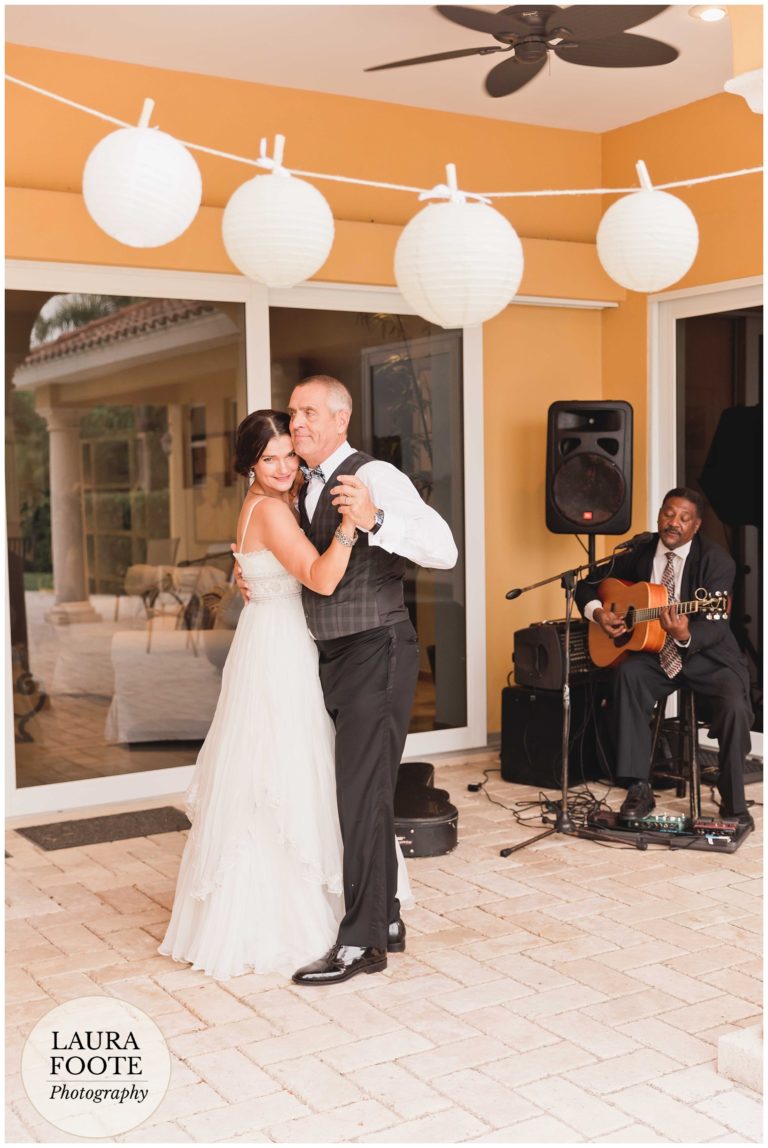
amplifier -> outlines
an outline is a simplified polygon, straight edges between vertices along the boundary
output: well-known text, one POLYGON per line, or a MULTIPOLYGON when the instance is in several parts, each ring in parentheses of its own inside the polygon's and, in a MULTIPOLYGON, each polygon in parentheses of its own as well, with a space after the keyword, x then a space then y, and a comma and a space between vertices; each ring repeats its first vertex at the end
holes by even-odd
MULTIPOLYGON (((502 690, 501 743, 501 775, 503 780, 520 784, 557 789, 561 787, 562 737, 562 695, 558 692, 547 690, 531 690, 521 687, 507 687, 502 690)), ((611 776, 604 763, 607 745, 603 731, 599 729, 596 720, 602 709, 603 697, 597 679, 571 687, 571 716, 569 746, 569 780, 572 785, 611 776)))
MULTIPOLYGON (((564 652, 565 620, 556 620, 536 623, 515 632, 513 652, 514 678, 518 685, 542 689, 560 689, 562 685, 564 652)), ((596 669, 589 656, 588 647, 588 621, 578 618, 571 621, 570 632, 570 668, 569 681, 585 677, 596 669)))

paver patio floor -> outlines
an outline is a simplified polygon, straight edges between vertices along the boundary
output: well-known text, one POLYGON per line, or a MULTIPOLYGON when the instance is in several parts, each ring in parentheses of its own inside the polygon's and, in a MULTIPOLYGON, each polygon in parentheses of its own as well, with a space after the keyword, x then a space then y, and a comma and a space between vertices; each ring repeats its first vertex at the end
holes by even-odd
MULTIPOLYGON (((387 971, 332 987, 308 989, 254 974, 219 983, 156 954, 165 929, 185 835, 179 832, 46 853, 11 829, 7 835, 7 1143, 73 1140, 41 1119, 25 1095, 19 1072, 20 1052, 31 1026, 57 1003, 79 996, 109 994, 136 1004, 156 1020, 174 1054, 171 1089, 148 1122, 119 1139, 150 1142, 500 1142, 505 1143, 762 1142, 762 1096, 717 1074, 717 1041, 725 1033, 760 1024, 762 995, 762 805, 753 807, 757 829, 733 855, 604 844, 556 834, 504 860, 498 851, 536 833, 535 823, 521 828, 508 810, 467 789, 496 759, 478 754, 438 758, 437 782, 459 808, 459 848, 447 855, 408 862, 418 907, 407 913, 407 953, 390 957, 387 971)), ((487 789, 503 805, 535 800, 538 792, 491 776, 487 789)), ((663 810, 684 812, 685 803, 669 793, 658 801, 663 810)), ((762 802, 762 784, 749 786, 748 798, 762 802)))

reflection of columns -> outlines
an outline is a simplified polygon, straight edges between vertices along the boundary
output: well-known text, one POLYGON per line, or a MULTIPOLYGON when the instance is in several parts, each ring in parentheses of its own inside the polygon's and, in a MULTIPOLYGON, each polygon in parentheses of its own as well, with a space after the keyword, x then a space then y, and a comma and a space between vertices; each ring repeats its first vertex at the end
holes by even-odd
POLYGON ((49 431, 52 551, 55 605, 46 618, 55 624, 66 624, 70 622, 101 621, 100 617, 91 605, 88 593, 82 510, 81 450, 79 428, 83 411, 73 408, 49 407, 39 411, 46 419, 49 431))
POLYGON ((180 539, 179 554, 187 558, 194 555, 194 536, 189 529, 187 509, 188 492, 184 480, 184 453, 186 449, 183 419, 183 406, 179 403, 169 403, 167 407, 168 428, 162 444, 164 452, 168 459, 168 474, 170 537, 180 539))

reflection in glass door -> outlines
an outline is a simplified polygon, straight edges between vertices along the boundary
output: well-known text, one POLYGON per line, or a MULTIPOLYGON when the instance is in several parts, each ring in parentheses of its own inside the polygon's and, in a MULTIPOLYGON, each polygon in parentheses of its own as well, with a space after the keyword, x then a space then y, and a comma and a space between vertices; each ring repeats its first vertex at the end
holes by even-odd
POLYGON ((449 522, 459 549, 459 562, 452 571, 433 571, 407 564, 406 601, 420 641, 422 660, 410 729, 411 733, 461 728, 467 725, 467 681, 464 532, 462 332, 447 332, 416 316, 348 311, 270 307, 272 406, 286 410, 293 385, 308 374, 329 374, 342 380, 352 394, 354 407, 349 434, 351 444, 399 467, 410 477, 425 500, 449 522))
POLYGON ((6 470, 16 788, 190 765, 208 728, 218 696, 221 671, 236 621, 236 609, 229 608, 230 543, 244 488, 230 470, 234 430, 245 413, 244 305, 173 299, 140 299, 11 291, 6 294, 6 470))

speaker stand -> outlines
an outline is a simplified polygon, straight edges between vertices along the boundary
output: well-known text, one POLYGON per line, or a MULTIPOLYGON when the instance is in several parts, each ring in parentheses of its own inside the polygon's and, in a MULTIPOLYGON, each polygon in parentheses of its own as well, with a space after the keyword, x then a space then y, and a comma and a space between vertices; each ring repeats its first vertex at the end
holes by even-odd
POLYGON ((588 563, 523 588, 517 588, 506 593, 507 599, 513 599, 530 590, 559 580, 566 595, 563 664, 562 703, 561 772, 562 789, 560 806, 553 826, 527 840, 501 850, 500 856, 505 857, 555 833, 575 834, 576 830, 570 817, 568 807, 569 775, 569 745, 571 712, 570 695, 570 627, 577 577, 584 571, 591 572, 615 560, 613 554, 599 560, 595 560, 595 536, 589 534, 588 563))
POLYGON ((572 570, 562 573, 561 583, 566 595, 563 665, 562 703, 561 764, 561 801, 555 820, 555 824, 534 837, 510 847, 506 847, 500 851, 500 856, 505 857, 555 833, 574 833, 574 828, 568 809, 569 773, 569 745, 571 717, 570 686, 570 625, 575 593, 576 571, 572 570))

